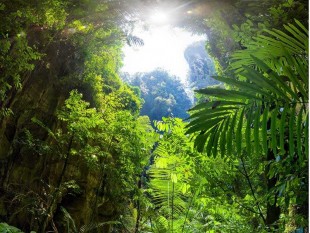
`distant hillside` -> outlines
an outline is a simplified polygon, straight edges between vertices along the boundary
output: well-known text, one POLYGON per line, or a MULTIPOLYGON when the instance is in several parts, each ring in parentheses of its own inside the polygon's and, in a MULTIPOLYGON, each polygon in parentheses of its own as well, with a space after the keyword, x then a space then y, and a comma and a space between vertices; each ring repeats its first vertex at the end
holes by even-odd
POLYGON ((204 47, 205 42, 201 41, 202 42, 196 42, 190 45, 184 52, 184 56, 189 65, 189 70, 186 84, 182 83, 178 78, 170 74, 166 71, 158 69, 150 72, 138 73, 133 75, 126 73, 122 73, 122 80, 131 85, 139 88, 141 92, 141 97, 145 100, 141 111, 141 115, 148 115, 151 120, 161 120, 162 117, 171 116, 182 118, 188 117, 187 110, 192 106, 194 99, 193 93, 190 89, 194 90, 203 88, 207 86, 219 84, 219 82, 210 77, 215 74, 215 70, 213 62, 207 53, 204 47))
POLYGON ((185 118, 189 115, 185 112, 191 107, 191 103, 190 99, 185 91, 184 86, 176 77, 163 70, 156 70, 151 72, 145 73, 140 73, 133 76, 124 75, 124 80, 130 84, 130 85, 139 87, 141 92, 141 96, 145 101, 141 110, 141 115, 148 115, 151 120, 161 120, 162 117, 173 116, 181 118, 185 118))

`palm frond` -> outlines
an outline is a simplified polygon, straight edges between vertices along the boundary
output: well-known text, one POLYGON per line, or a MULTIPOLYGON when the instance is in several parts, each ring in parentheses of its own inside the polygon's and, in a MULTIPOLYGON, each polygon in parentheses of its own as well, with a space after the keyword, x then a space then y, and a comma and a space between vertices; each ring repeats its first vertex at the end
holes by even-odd
POLYGON ((302 156, 306 149, 303 145, 306 135, 303 131, 307 121, 305 117, 308 100, 308 80, 305 80, 308 72, 307 50, 308 46, 308 33, 300 23, 296 21, 296 25, 289 25, 285 26, 287 33, 278 30, 266 31, 269 36, 259 36, 249 49, 236 52, 233 56, 233 61, 231 65, 235 72, 237 79, 225 77, 214 77, 229 85, 230 89, 216 88, 205 88, 196 92, 209 96, 211 101, 200 104, 191 109, 190 122, 187 126, 187 134, 194 134, 195 145, 199 151, 206 150, 207 154, 216 156, 218 152, 230 155, 236 152, 240 155, 244 148, 248 155, 254 153, 266 154, 270 148, 275 154, 285 154, 285 144, 289 144, 289 154, 302 156))
POLYGON ((242 71, 244 66, 248 66, 252 67, 256 65, 255 61, 251 57, 252 53, 259 59, 264 61, 274 70, 281 74, 283 73, 282 66, 290 64, 287 59, 293 59, 296 63, 300 64, 300 67, 306 67, 308 62, 307 60, 308 54, 308 31, 299 21, 295 20, 296 25, 291 24, 285 25, 286 33, 276 29, 272 30, 265 30, 266 35, 261 35, 253 39, 255 41, 248 45, 248 49, 239 51, 233 54, 232 59, 231 68, 238 72, 242 71))

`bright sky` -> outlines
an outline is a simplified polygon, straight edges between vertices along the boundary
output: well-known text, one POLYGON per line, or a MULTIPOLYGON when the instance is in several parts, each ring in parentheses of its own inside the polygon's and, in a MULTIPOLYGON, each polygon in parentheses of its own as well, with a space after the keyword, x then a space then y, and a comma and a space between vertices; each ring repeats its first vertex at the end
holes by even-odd
POLYGON ((184 83, 189 68, 183 53, 187 46, 197 41, 206 40, 205 36, 192 35, 191 33, 179 28, 172 28, 168 26, 158 25, 160 26, 154 26, 147 31, 138 28, 133 33, 144 40, 144 46, 138 47, 131 47, 127 45, 123 48, 124 56, 125 56, 123 61, 124 65, 122 69, 123 72, 127 72, 131 74, 138 72, 146 72, 151 71, 157 68, 161 68, 180 78, 184 83))

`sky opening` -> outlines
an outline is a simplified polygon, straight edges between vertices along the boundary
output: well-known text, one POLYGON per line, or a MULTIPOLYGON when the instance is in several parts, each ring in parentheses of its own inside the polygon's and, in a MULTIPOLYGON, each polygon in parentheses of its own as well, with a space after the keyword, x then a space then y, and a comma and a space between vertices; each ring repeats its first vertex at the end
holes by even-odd
POLYGON ((158 68, 166 70, 171 74, 179 77, 182 82, 185 83, 187 74, 189 70, 188 64, 184 57, 184 50, 191 44, 198 41, 205 41, 206 37, 202 35, 195 35, 183 29, 171 27, 167 22, 166 24, 167 18, 162 13, 156 12, 155 16, 150 16, 153 23, 148 30, 143 29, 143 27, 136 27, 133 34, 138 36, 144 41, 144 45, 139 47, 135 46, 130 47, 127 44, 123 49, 124 56, 122 72, 128 72, 130 75, 138 72, 148 72, 158 68))

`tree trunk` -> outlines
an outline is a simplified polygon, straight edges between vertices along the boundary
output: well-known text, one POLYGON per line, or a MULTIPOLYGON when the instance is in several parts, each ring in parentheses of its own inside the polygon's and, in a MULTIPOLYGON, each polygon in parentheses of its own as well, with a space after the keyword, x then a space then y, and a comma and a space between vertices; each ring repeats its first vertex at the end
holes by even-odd
MULTIPOLYGON (((272 204, 268 199, 267 201, 267 209, 266 224, 268 228, 272 228, 270 227, 277 229, 278 227, 278 223, 276 223, 280 218, 281 210, 279 206, 277 206, 277 200, 278 192, 272 195, 274 195, 274 200, 272 204)), ((266 168, 265 173, 266 178, 267 176, 267 190, 268 192, 272 192, 272 189, 274 189, 278 179, 276 176, 270 178, 268 174, 270 169, 269 164, 266 168)), ((267 161, 273 161, 275 158, 274 154, 272 150, 269 150, 267 158, 267 161)))
MULTIPOLYGON (((140 201, 138 198, 137 203, 137 215, 135 227, 135 231, 133 232, 138 233, 139 231, 139 227, 141 215, 140 201)), ((141 189, 142 187, 141 177, 138 181, 138 188, 141 189)))

